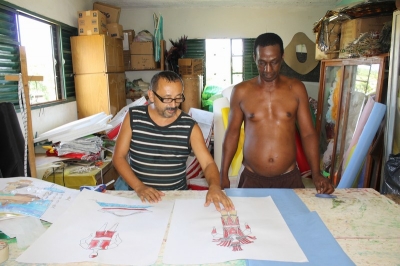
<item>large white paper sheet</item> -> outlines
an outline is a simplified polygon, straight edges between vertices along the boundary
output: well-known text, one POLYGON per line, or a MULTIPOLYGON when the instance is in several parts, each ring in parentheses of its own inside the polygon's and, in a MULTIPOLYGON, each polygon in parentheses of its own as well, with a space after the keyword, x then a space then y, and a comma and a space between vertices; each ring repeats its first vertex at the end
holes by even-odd
POLYGON ((167 264, 192 264, 217 263, 239 259, 248 259, 293 262, 307 262, 308 260, 292 234, 271 197, 250 198, 232 197, 237 212, 225 213, 216 211, 215 208, 203 208, 204 200, 176 200, 163 258, 163 262, 167 264))
POLYGON ((79 191, 61 186, 53 183, 30 177, 14 177, 12 178, 0 178, 0 213, 9 213, 35 217, 52 223, 56 221, 60 216, 72 203, 75 198, 79 193, 79 191))
POLYGON ((85 262, 126 265, 149 265, 155 263, 158 257, 173 206, 173 201, 164 200, 156 204, 145 204, 140 201, 87 190, 83 190, 76 198, 74 202, 58 221, 51 226, 46 232, 23 253, 15 260, 26 263, 62 263, 85 262))

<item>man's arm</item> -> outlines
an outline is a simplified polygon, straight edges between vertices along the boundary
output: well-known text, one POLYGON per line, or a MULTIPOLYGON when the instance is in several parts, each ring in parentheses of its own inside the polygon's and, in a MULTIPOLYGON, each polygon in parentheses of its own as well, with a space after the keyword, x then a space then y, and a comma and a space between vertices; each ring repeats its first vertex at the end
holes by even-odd
POLYGON ((232 92, 230 102, 230 108, 228 124, 225 134, 224 139, 222 146, 221 170, 220 174, 221 182, 223 188, 230 188, 229 173, 229 169, 233 158, 237 150, 240 134, 241 126, 243 122, 243 113, 240 107, 240 98, 238 94, 236 86, 235 86, 232 92))
POLYGON ((318 193, 330 194, 334 192, 334 188, 331 183, 330 180, 322 176, 320 172, 319 161, 319 154, 318 150, 319 144, 319 138, 313 125, 310 112, 307 92, 303 83, 298 81, 299 83, 295 85, 296 89, 299 99, 299 105, 297 113, 297 117, 298 125, 300 130, 300 134, 304 149, 304 151, 311 169, 312 177, 318 193))
POLYGON ((226 196, 221 189, 218 169, 215 162, 205 144, 204 138, 200 128, 196 123, 190 137, 190 142, 195 155, 200 164, 205 176, 207 182, 209 187, 208 192, 206 197, 206 201, 205 205, 206 207, 213 203, 218 211, 222 210, 221 209, 220 204, 222 204, 226 210, 230 210, 234 208, 233 204, 229 197, 226 196))
POLYGON ((129 151, 132 134, 130 123, 130 116, 128 112, 122 124, 116 143, 114 151, 112 160, 113 164, 117 171, 132 189, 134 189, 142 201, 157 202, 161 200, 161 196, 165 194, 145 185, 140 181, 132 170, 126 158, 129 151))

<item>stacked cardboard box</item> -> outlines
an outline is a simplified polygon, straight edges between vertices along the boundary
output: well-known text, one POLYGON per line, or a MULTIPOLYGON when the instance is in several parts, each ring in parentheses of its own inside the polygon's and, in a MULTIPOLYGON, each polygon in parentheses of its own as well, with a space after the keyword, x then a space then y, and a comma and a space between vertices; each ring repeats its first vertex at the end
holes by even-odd
POLYGON ((188 112, 190 108, 194 108, 201 109, 201 96, 203 88, 203 60, 195 58, 183 58, 178 60, 179 72, 182 77, 184 84, 184 93, 186 100, 181 104, 181 108, 184 112, 188 112))
POLYGON ((99 11, 97 10, 88 10, 86 11, 79 11, 78 14, 78 34, 81 35, 94 35, 107 34, 106 20, 106 16, 99 11))
POLYGON ((138 70, 153 69, 157 68, 154 56, 154 47, 153 42, 137 42, 133 41, 130 45, 131 62, 131 66, 132 70, 138 70))
POLYGON ((99 2, 95 2, 93 5, 93 9, 96 10, 100 11, 106 18, 106 25, 108 33, 109 36, 120 39, 124 39, 123 31, 123 27, 119 24, 119 20, 121 9, 121 8, 107 4, 99 2))
POLYGON ((179 73, 182 75, 202 75, 203 73, 203 61, 202 59, 184 58, 182 59, 178 59, 179 73))

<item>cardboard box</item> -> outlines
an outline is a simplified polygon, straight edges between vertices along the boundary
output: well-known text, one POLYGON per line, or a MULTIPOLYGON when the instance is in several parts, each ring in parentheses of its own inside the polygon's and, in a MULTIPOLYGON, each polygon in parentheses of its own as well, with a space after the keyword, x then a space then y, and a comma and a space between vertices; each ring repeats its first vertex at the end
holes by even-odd
POLYGON ((123 50, 130 50, 130 44, 132 43, 135 36, 135 31, 133 30, 123 30, 124 39, 123 44, 123 50))
POLYGON ((123 26, 117 23, 110 23, 106 25, 108 32, 108 36, 119 39, 124 39, 123 30, 123 26))
POLYGON ((93 10, 90 10, 86 11, 79 11, 78 14, 78 34, 81 35, 92 35, 107 34, 106 19, 105 15, 100 12, 101 11, 93 10))
POLYGON ((340 49, 339 58, 348 58, 348 53, 346 53, 345 49, 348 45, 359 37, 361 33, 372 32, 380 32, 386 22, 392 21, 392 16, 379 16, 381 17, 364 18, 360 18, 347 21, 343 22, 342 25, 340 41, 340 49))
POLYGON ((203 60, 201 59, 184 58, 182 59, 178 59, 179 73, 179 74, 184 75, 202 75, 203 73, 203 60))
POLYGON ((154 53, 154 47, 153 42, 135 42, 135 41, 131 43, 130 47, 130 51, 131 55, 153 55, 154 53))
POLYGON ((154 55, 132 55, 131 53, 131 66, 132 70, 141 70, 154 69, 156 68, 156 64, 155 60, 154 55))
POLYGON ((107 21, 107 23, 119 23, 119 19, 121 10, 121 8, 107 4, 99 2, 94 2, 93 4, 93 8, 94 10, 98 10, 103 13, 106 17, 107 21))

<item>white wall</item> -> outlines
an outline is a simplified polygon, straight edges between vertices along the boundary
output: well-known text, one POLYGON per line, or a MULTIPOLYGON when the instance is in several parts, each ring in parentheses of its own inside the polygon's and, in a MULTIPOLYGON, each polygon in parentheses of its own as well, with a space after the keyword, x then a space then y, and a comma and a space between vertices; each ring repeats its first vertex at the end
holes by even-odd
POLYGON ((25 9, 32 11, 36 13, 72 26, 77 27, 77 12, 83 10, 87 10, 92 9, 93 0, 33 0, 5 0, 8 2, 18 6, 25 9))
MULTIPOLYGON (((164 23, 164 38, 167 43, 167 50, 170 46, 169 39, 176 40, 181 36, 186 35, 190 38, 255 38, 260 34, 267 31, 279 34, 282 38, 285 46, 290 42, 294 34, 298 32, 304 32, 311 40, 315 41, 315 36, 312 30, 314 23, 324 16, 327 10, 331 10, 335 8, 334 6, 319 7, 307 8, 294 6, 288 7, 240 8, 154 8, 128 9, 122 9, 121 13, 120 22, 124 29, 134 29, 137 34, 142 30, 154 31, 153 14, 162 14, 164 23)), ((141 78, 148 83, 155 71, 137 71, 135 72, 127 72, 127 77, 129 80, 141 78)))

